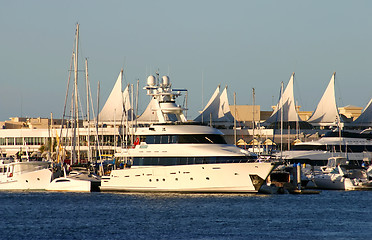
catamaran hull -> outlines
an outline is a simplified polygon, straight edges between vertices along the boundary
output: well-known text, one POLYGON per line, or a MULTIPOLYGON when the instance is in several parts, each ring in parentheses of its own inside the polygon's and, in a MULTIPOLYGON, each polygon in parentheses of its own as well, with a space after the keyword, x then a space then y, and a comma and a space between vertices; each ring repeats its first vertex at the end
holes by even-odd
POLYGON ((273 163, 226 163, 224 164, 208 164, 192 165, 160 166, 134 167, 125 169, 113 170, 109 176, 102 178, 100 191, 124 191, 147 192, 202 192, 206 193, 210 192, 217 193, 256 193, 262 185, 275 166, 273 163))
POLYGON ((9 177, 5 175, 1 176, 0 181, 0 190, 43 190, 48 186, 51 181, 52 175, 52 171, 48 169, 41 169, 43 170, 39 170, 20 174, 16 174, 13 176, 9 177))
POLYGON ((71 178, 66 177, 63 177, 55 179, 48 185, 49 186, 45 189, 48 191, 70 192, 91 192, 91 185, 92 185, 91 181, 85 180, 79 180, 71 178))

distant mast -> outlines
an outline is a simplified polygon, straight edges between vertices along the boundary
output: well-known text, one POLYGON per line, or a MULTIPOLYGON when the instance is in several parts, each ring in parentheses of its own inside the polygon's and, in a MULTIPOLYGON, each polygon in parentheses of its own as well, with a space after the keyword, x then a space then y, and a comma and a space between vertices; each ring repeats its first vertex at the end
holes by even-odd
POLYGON ((253 139, 252 143, 253 152, 255 152, 255 125, 255 120, 254 116, 255 108, 255 88, 252 88, 252 101, 253 105, 252 118, 252 131, 253 139))
POLYGON ((76 163, 76 161, 80 162, 80 158, 79 153, 76 157, 77 133, 76 133, 78 126, 78 118, 79 120, 78 111, 78 53, 79 33, 79 25, 77 22, 75 41, 74 65, 74 99, 73 110, 74 108, 73 115, 73 123, 74 121, 73 128, 73 133, 72 154, 72 163, 76 163))
POLYGON ((86 84, 86 98, 87 110, 87 114, 88 132, 87 136, 88 140, 87 143, 88 149, 87 154, 88 159, 89 163, 91 160, 90 143, 90 112, 89 99, 89 95, 90 85, 88 75, 88 62, 86 58, 85 61, 85 66, 86 84))

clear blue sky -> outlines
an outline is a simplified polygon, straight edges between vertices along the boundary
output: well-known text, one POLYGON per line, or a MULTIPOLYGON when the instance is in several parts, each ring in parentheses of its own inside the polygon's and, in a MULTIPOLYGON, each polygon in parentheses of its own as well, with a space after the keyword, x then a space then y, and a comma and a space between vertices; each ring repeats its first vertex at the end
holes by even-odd
MULTIPOLYGON (((189 92, 189 118, 193 119, 202 108, 202 95, 205 104, 218 84, 228 85, 230 104, 233 104, 233 92, 237 93, 237 104, 252 104, 252 88, 256 89, 256 104, 261 105, 261 110, 271 110, 270 106, 277 103, 281 81, 287 83, 292 72, 295 72, 295 97, 302 110, 313 111, 321 97, 334 71, 336 71, 336 94, 338 106, 353 105, 365 107, 372 95, 372 1, 193 1, 78 1, 39 1, 12 1, 0 0, 0 84, 0 121, 14 116, 49 117, 52 111, 55 117, 62 116, 69 66, 72 50, 76 23, 80 22, 80 60, 88 56, 90 78, 95 99, 97 82, 101 85, 101 106, 111 91, 120 69, 124 68, 125 82, 134 83, 138 78, 143 88, 148 75, 159 69, 161 75, 169 75, 174 88, 187 88, 189 92)), ((147 98, 142 97, 141 110, 147 105, 147 98)), ((84 89, 80 88, 80 93, 84 96, 84 89)))

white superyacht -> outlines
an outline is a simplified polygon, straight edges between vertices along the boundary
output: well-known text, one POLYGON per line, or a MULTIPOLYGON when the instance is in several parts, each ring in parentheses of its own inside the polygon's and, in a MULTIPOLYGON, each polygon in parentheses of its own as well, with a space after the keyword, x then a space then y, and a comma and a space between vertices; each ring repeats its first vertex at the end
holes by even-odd
POLYGON ((112 170, 109 176, 102 177, 100 191, 173 192, 197 192, 242 193, 257 192, 275 166, 273 162, 258 162, 256 155, 232 145, 226 144, 221 132, 216 129, 207 126, 197 125, 192 122, 187 122, 183 113, 185 109, 175 103, 175 99, 182 94, 180 89, 172 89, 168 76, 163 76, 161 84, 153 75, 147 79, 146 91, 151 98, 150 104, 142 115, 135 121, 131 121, 133 125, 127 131, 133 139, 133 144, 127 147, 123 147, 120 152, 115 154, 116 162, 124 164, 122 168, 112 170))

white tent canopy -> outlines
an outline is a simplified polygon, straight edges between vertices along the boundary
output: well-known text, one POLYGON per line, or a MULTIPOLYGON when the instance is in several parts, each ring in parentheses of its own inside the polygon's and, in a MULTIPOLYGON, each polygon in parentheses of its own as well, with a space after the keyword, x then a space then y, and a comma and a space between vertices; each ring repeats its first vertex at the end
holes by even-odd
POLYGON ((284 122, 299 121, 299 117, 296 111, 294 97, 293 92, 294 74, 293 72, 285 90, 280 98, 276 107, 276 108, 272 114, 272 115, 264 122, 269 124, 271 123, 283 121, 284 122), (283 117, 283 119, 280 118, 283 117))
POLYGON ((337 73, 333 73, 333 74, 327 88, 318 104, 316 109, 313 114, 308 121, 310 123, 313 125, 324 126, 336 126, 338 121, 339 116, 336 103, 334 86, 335 84, 335 74, 337 73))
POLYGON ((234 118, 231 113, 230 111, 227 94, 227 85, 224 89, 220 95, 220 84, 216 89, 212 96, 207 104, 201 112, 199 116, 194 119, 194 121, 199 122, 216 122, 220 123, 225 122, 225 123, 230 122, 234 122, 234 118))
POLYGON ((131 106, 129 94, 129 87, 128 85, 122 93, 122 86, 123 70, 121 70, 118 77, 116 82, 112 90, 101 111, 98 116, 99 121, 104 122, 120 121, 128 119, 129 120, 135 117, 133 114, 133 109, 131 106))
POLYGON ((372 99, 371 99, 365 108, 360 116, 354 121, 349 125, 353 126, 359 126, 368 127, 372 127, 372 99))
POLYGON ((147 107, 143 113, 137 119, 138 122, 159 122, 159 119, 157 115, 158 106, 159 104, 156 98, 152 97, 147 107))

